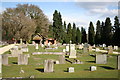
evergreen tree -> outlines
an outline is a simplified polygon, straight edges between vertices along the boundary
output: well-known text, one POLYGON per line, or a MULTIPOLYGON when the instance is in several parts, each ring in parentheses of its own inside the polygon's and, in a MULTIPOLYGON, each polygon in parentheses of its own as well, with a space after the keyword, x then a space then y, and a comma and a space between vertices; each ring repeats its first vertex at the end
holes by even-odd
POLYGON ((109 17, 107 17, 105 21, 105 26, 103 28, 103 36, 102 34, 104 41, 104 43, 107 45, 111 45, 112 32, 112 30, 111 21, 109 17))
POLYGON ((56 9, 53 15, 53 29, 54 35, 53 33, 54 37, 55 38, 60 42, 63 42, 63 32, 64 30, 63 29, 62 20, 60 12, 58 14, 58 11, 56 9))
POLYGON ((76 44, 81 43, 81 33, 78 27, 77 26, 76 37, 76 44))
POLYGON ((104 34, 103 29, 105 26, 104 22, 102 22, 101 27, 101 44, 104 44, 105 40, 104 42, 104 34))
POLYGON ((113 36, 113 44, 120 47, 120 28, 117 28, 113 36))
POLYGON ((98 19, 96 26, 97 24, 96 29, 95 40, 95 44, 101 44, 101 28, 100 21, 98 19))
POLYGON ((120 25, 119 20, 117 16, 115 16, 114 21, 114 26, 113 27, 115 33, 116 29, 120 27, 120 25))
POLYGON ((64 30, 66 33, 66 22, 64 20, 64 30))
POLYGON ((72 43, 76 43, 76 27, 75 23, 73 23, 72 36, 72 43))
POLYGON ((114 28, 113 26, 114 31, 113 38, 112 36, 112 41, 113 45, 115 45, 120 46, 120 25, 119 20, 117 16, 115 16, 114 21, 114 28))
POLYGON ((82 26, 81 29, 81 43, 86 43, 87 41, 87 35, 85 30, 82 26))
POLYGON ((67 29, 67 43, 69 43, 72 38, 72 34, 71 23, 69 23, 67 29))
POLYGON ((93 23, 91 21, 90 23, 88 33, 88 43, 91 45, 95 44, 94 43, 94 39, 95 35, 93 23))

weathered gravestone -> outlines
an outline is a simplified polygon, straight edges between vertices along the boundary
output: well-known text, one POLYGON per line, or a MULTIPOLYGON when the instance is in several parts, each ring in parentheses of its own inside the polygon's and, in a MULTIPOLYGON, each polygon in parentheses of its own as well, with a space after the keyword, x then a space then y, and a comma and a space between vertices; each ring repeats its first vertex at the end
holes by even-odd
POLYGON ((69 46, 67 44, 66 48, 66 52, 69 52, 69 46))
POLYGON ((26 54, 19 54, 18 57, 18 65, 27 65, 28 63, 28 55, 26 54))
POLYGON ((59 58, 59 63, 61 64, 65 64, 65 56, 64 55, 60 55, 59 58))
POLYGON ((4 65, 8 65, 8 55, 6 54, 2 54, 2 64, 4 65))
POLYGON ((83 49, 83 45, 78 45, 79 50, 80 49, 83 49))
POLYGON ((94 71, 98 69, 97 68, 96 66, 90 66, 90 71, 94 71))
POLYGON ((76 58, 77 56, 76 55, 75 44, 70 44, 70 53, 69 58, 76 58))
POLYGON ((53 60, 45 60, 44 63, 44 72, 53 72, 54 70, 54 64, 53 60))
POLYGON ((91 52, 92 52, 92 46, 89 46, 88 51, 91 52))
POLYGON ((68 70, 68 72, 71 72, 69 73, 74 72, 74 67, 69 67, 68 70))
POLYGON ((96 54, 96 64, 106 64, 107 62, 107 55, 105 54, 96 54))
POLYGON ((118 60, 117 58, 118 62, 117 60, 117 67, 119 71, 120 69, 120 55, 118 55, 118 60))
POLYGON ((95 51, 98 52, 101 50, 98 48, 96 48, 95 51))
POLYGON ((114 46, 114 50, 118 50, 118 46, 114 46))
POLYGON ((18 54, 22 54, 23 52, 20 50, 11 50, 12 57, 18 57, 18 54))
POLYGON ((83 53, 87 53, 88 52, 88 48, 89 46, 86 42, 83 47, 83 53))
POLYGON ((108 46, 108 54, 112 54, 113 53, 113 49, 112 46, 108 46))

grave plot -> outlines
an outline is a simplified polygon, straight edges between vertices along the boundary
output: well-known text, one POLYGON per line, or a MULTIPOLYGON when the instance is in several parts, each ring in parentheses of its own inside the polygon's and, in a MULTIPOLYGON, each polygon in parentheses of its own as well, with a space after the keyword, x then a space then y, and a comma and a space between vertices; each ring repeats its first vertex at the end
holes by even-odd
MULTIPOLYGON (((96 54, 101 54, 102 56, 102 53, 95 52, 91 51, 84 54, 82 49, 76 51, 76 58, 70 58, 66 56, 56 55, 50 54, 46 54, 32 55, 33 52, 45 52, 45 49, 39 46, 39 50, 35 50, 35 47, 33 46, 28 46, 29 50, 30 57, 28 58, 29 64, 25 65, 18 65, 18 58, 16 57, 9 57, 8 61, 8 65, 3 65, 2 72, 3 70, 3 78, 10 77, 22 77, 24 78, 34 76, 34 78, 83 78, 81 77, 90 78, 113 78, 113 77, 117 78, 119 76, 115 75, 118 74, 117 65, 117 59, 118 61, 117 55, 106 54, 107 56, 107 63, 105 64, 96 64, 96 54), (50 60, 54 61, 52 62, 47 61, 51 64, 48 64, 50 66, 45 65, 44 62, 46 60, 50 60), (80 53, 77 52, 79 51, 80 53), (12 71, 13 73, 10 72, 12 71), (100 74, 102 75, 99 75, 100 74)), ((65 49, 65 46, 61 47, 57 47, 59 48, 55 51, 62 52, 63 49, 65 49)), ((52 52, 50 51, 56 52, 52 50, 48 50, 48 52, 52 52)), ((45 63, 47 64, 47 62, 45 63)))

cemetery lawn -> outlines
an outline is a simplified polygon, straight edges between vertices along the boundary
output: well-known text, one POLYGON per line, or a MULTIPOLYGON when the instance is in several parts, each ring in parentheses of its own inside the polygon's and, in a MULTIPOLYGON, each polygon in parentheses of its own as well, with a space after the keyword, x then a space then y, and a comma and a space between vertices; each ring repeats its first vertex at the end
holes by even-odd
MULTIPOLYGON (((117 66, 117 55, 108 55, 108 63, 106 64, 96 64, 95 61, 95 57, 94 55, 90 56, 89 54, 94 54, 97 52, 91 52, 87 54, 82 54, 82 52, 81 50, 77 50, 78 54, 77 52, 77 59, 78 59, 84 63, 85 64, 72 64, 68 62, 65 63, 67 64, 54 64, 54 72, 52 73, 44 73, 43 70, 44 69, 43 62, 45 59, 49 59, 58 60, 59 55, 49 55, 45 54, 39 55, 32 55, 33 52, 42 51, 40 52, 45 52, 46 50, 44 50, 44 49, 40 47, 40 49, 35 51, 34 46, 29 46, 29 53, 23 53, 26 54, 30 54, 29 62, 28 65, 17 65, 17 57, 9 57, 9 65, 3 65, 2 68, 2 74, 3 78, 17 77, 21 77, 28 78, 31 76, 34 76, 34 78, 118 78, 118 75, 119 73, 117 69, 116 70, 117 66), (68 73, 67 70, 68 67, 74 67, 75 71, 74 73, 68 73), (90 66, 97 66, 97 71, 90 71, 90 66), (24 69, 24 73, 20 73, 21 68, 23 71, 24 69)), ((46 51, 52 52, 62 52, 62 49, 66 48, 64 47, 60 47, 56 50, 49 50, 46 51)), ((66 58, 72 61, 73 59, 66 58)), ((98 53, 96 54, 100 54, 102 53, 98 53)))

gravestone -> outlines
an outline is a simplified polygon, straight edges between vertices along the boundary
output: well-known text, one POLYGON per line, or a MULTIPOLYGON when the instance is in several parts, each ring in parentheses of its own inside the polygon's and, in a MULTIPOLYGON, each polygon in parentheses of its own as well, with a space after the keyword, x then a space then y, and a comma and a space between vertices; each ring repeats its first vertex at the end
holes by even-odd
POLYGON ((70 44, 70 53, 69 58, 76 58, 76 55, 75 44, 70 44))
POLYGON ((96 48, 95 51, 98 52, 99 52, 99 48, 96 48))
POLYGON ((63 48, 63 52, 66 52, 65 48, 64 50, 63 48))
POLYGON ((18 65, 27 65, 28 63, 28 55, 26 54, 19 54, 18 57, 18 65))
POLYGON ((8 55, 6 54, 2 54, 2 64, 4 65, 8 65, 8 55))
POLYGON ((65 64, 65 56, 64 55, 60 55, 59 58, 59 63, 61 64, 65 64))
POLYGON ((36 44, 35 47, 35 49, 39 49, 38 44, 36 44))
POLYGON ((27 47, 23 47, 21 48, 22 52, 29 52, 29 51, 27 47))
POLYGON ((60 64, 60 62, 59 61, 55 61, 55 64, 60 64))
POLYGON ((114 46, 114 50, 118 50, 118 46, 114 46))
POLYGON ((94 71, 98 69, 97 68, 96 66, 90 66, 90 71, 94 71))
POLYGON ((74 72, 74 67, 69 67, 68 70, 68 72, 71 72, 69 73, 74 72))
POLYGON ((108 54, 112 54, 113 53, 113 49, 112 46, 108 46, 108 54))
POLYGON ((105 54, 96 54, 96 64, 106 64, 107 62, 107 55, 105 54))
POLYGON ((54 70, 54 65, 53 60, 45 60, 44 63, 44 72, 53 72, 54 70))
POLYGON ((120 55, 118 55, 118 60, 117 58, 118 62, 117 60, 117 67, 119 71, 120 69, 120 55))
POLYGON ((66 52, 69 52, 69 46, 67 44, 66 48, 66 52))
POLYGON ((11 50, 12 57, 18 57, 18 54, 22 54, 23 52, 20 50, 11 50))
POLYGON ((88 52, 88 48, 89 46, 86 42, 83 47, 83 53, 87 53, 88 52))
POLYGON ((79 45, 78 49, 79 47, 79 49, 83 49, 83 45, 79 45))
POLYGON ((92 52, 92 46, 89 46, 88 51, 91 52, 92 52))
POLYGON ((23 44, 22 39, 20 39, 20 44, 23 44))

